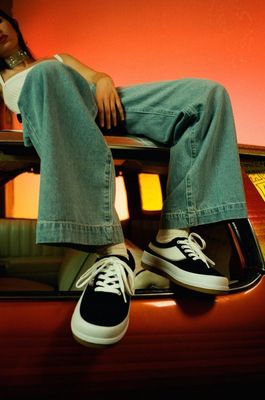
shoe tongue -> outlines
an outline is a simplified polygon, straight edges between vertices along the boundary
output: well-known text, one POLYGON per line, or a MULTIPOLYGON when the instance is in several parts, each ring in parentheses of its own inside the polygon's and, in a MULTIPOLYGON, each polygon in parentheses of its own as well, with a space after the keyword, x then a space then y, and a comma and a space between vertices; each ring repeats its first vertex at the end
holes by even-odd
POLYGON ((187 232, 183 232, 183 234, 177 238, 188 238, 189 237, 189 233, 187 232))
POLYGON ((178 236, 173 239, 175 241, 186 239, 188 239, 189 235, 189 233, 185 233, 185 231, 183 234, 178 236))

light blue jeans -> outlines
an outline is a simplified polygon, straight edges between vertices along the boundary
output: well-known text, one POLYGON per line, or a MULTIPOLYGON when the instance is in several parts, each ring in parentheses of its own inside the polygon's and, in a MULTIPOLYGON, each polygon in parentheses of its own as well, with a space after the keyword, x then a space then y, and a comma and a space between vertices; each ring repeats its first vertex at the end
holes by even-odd
MULTIPOLYGON (((115 174, 112 155, 96 122, 97 110, 94 85, 87 83, 77 72, 57 61, 45 61, 32 69, 26 79, 19 100, 19 105, 23 121, 24 141, 26 146, 33 145, 41 158, 41 178, 36 243, 71 244, 90 245, 95 246, 122 242, 124 238, 120 222, 114 207, 115 185, 115 174)), ((247 217, 246 207, 232 111, 228 94, 222 86, 212 81, 199 79, 185 79, 138 85, 118 89, 124 108, 126 117, 125 126, 130 135, 143 135, 170 148, 170 155, 167 194, 161 215, 161 228, 181 228, 247 217)))

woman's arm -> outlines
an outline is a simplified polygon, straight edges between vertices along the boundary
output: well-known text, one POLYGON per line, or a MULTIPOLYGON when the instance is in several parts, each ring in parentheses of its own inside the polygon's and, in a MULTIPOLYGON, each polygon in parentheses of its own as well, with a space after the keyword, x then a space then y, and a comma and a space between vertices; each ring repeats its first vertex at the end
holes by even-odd
POLYGON ((119 114, 121 120, 124 120, 124 113, 120 98, 118 94, 113 81, 111 77, 105 73, 96 71, 82 63, 75 58, 67 54, 60 54, 65 64, 71 67, 81 74, 86 80, 96 85, 96 100, 98 108, 98 113, 99 123, 101 127, 105 127, 110 129, 112 125, 116 126, 118 118, 117 113, 119 114))

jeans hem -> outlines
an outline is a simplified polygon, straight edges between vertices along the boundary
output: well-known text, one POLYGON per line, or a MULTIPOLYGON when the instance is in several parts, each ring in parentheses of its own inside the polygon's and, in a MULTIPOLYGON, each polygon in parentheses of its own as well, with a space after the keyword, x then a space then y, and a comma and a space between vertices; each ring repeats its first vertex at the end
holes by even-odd
POLYGON ((51 222, 47 221, 45 222, 37 221, 36 244, 45 244, 49 243, 54 244, 68 243, 84 245, 97 246, 124 242, 124 237, 122 229, 120 225, 96 226, 66 222, 51 222))
POLYGON ((196 226, 219 222, 223 221, 227 221, 235 219, 247 218, 248 215, 245 203, 239 203, 234 205, 229 209, 225 208, 221 209, 219 207, 216 209, 202 210, 198 210, 194 211, 190 210, 186 212, 181 211, 171 212, 164 213, 161 218, 160 228, 167 229, 194 227, 196 226))

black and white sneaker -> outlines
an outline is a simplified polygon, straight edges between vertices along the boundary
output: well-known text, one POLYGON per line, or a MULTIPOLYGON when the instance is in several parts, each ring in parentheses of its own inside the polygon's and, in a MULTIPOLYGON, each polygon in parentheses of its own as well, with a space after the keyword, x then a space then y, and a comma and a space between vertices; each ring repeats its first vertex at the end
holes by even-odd
POLYGON ((96 260, 95 264, 84 273, 79 279, 76 284, 77 289, 86 286, 75 308, 71 321, 71 327, 74 337, 80 342, 86 345, 110 345, 119 341, 126 333, 129 323, 130 298, 134 293, 134 272, 135 264, 132 255, 128 251, 129 257, 129 261, 126 257, 118 256, 105 256, 96 260))
POLYGON ((207 257, 202 251, 206 246, 205 241, 196 233, 191 233, 186 237, 178 237, 167 243, 160 243, 155 240, 149 243, 148 248, 143 252, 142 261, 142 267, 165 276, 171 280, 172 282, 197 291, 215 294, 215 293, 226 292, 229 288, 229 280, 213 268, 214 262, 207 257), (195 239, 199 239, 200 243, 195 239))

